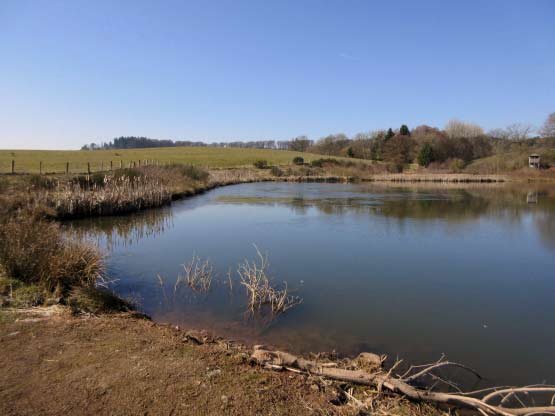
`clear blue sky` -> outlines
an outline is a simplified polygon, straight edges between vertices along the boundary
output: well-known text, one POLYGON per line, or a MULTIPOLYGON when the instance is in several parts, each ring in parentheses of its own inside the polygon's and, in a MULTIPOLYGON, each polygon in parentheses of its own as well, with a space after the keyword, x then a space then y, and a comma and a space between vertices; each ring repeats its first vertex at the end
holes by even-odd
POLYGON ((522 121, 540 127, 549 112, 555 111, 555 0, 498 1, 304 1, 154 1, 50 1, 1 0, 0 5, 0 148, 77 148, 87 142, 105 140, 122 135, 141 135, 157 138, 215 140, 287 139, 304 133, 313 139, 331 133, 343 132, 348 134, 408 124, 410 128, 423 123, 442 127, 451 117, 475 122, 487 129, 522 121))

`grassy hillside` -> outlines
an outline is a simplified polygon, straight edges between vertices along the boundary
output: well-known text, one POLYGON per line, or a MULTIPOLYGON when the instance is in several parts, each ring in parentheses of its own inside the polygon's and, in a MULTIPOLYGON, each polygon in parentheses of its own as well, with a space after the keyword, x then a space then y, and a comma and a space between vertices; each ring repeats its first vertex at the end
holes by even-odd
POLYGON ((170 162, 190 164, 211 167, 228 167, 251 166, 253 162, 263 159, 267 160, 269 164, 281 165, 290 163, 295 156, 302 156, 307 162, 324 156, 290 151, 255 149, 197 147, 174 147, 168 148, 131 149, 125 150, 71 151, 21 150, 0 150, 0 173, 6 173, 11 171, 11 161, 15 160, 15 172, 39 172, 40 161, 43 165, 43 173, 65 172, 67 162, 70 162, 70 172, 86 172, 88 161, 91 165, 91 170, 95 171, 100 170, 103 162, 106 170, 112 161, 115 168, 120 166, 120 161, 123 161, 123 166, 128 166, 130 161, 154 160, 166 163, 170 162))
POLYGON ((542 160, 542 164, 547 164, 551 166, 555 165, 555 149, 549 148, 534 148, 532 149, 523 149, 496 154, 492 156, 478 159, 469 164, 465 171, 469 173, 478 174, 492 174, 517 171, 528 167, 528 156, 532 153, 537 153, 541 155, 542 160))

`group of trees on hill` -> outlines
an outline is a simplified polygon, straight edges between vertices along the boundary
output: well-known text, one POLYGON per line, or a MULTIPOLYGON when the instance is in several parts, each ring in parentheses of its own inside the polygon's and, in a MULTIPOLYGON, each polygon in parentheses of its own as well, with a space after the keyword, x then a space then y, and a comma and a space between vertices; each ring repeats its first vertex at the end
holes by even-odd
POLYGON ((208 143, 200 141, 170 140, 161 140, 144 137, 128 136, 116 138, 108 142, 92 143, 82 146, 81 150, 98 150, 121 149, 151 148, 164 147, 209 147, 242 148, 274 149, 283 150, 306 151, 314 142, 303 136, 290 140, 279 141, 271 140, 247 141, 220 142, 208 143))
POLYGON ((316 142, 309 150, 315 153, 390 162, 399 170, 404 165, 415 162, 427 166, 434 162, 443 162, 456 159, 458 163, 463 164, 467 163, 474 159, 491 155, 493 150, 493 145, 490 137, 486 136, 480 127, 475 125, 458 121, 450 121, 444 130, 424 125, 418 126, 411 131, 406 125, 402 125, 398 130, 391 129, 358 134, 352 139, 347 138, 344 134, 331 135, 323 138, 316 142))
POLYGON ((360 133, 351 138, 342 133, 329 135, 314 142, 305 136, 300 136, 291 140, 277 141, 272 140, 207 143, 199 141, 185 141, 157 140, 144 137, 118 137, 107 143, 85 145, 83 149, 117 149, 192 146, 274 149, 316 153, 331 156, 340 156, 388 162, 398 171, 411 162, 427 167, 433 164, 440 166, 448 165, 451 169, 464 166, 473 160, 489 156, 499 151, 507 151, 517 146, 535 147, 540 146, 555 147, 555 113, 551 113, 539 132, 539 136, 531 137, 532 127, 524 124, 513 124, 503 129, 496 129, 486 133, 479 125, 455 120, 450 120, 443 129, 426 125, 421 125, 411 129, 406 125, 402 125, 397 129, 380 130, 367 133, 360 133))

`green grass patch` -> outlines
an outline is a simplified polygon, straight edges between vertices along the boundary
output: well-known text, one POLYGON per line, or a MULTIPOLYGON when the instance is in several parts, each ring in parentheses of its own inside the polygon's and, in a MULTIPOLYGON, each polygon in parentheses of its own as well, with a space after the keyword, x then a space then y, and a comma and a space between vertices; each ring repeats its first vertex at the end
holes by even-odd
POLYGON ((86 312, 96 314, 119 312, 133 311, 133 306, 130 302, 120 298, 108 290, 102 288, 90 287, 75 287, 70 293, 67 299, 67 304, 76 312, 86 312))
POLYGON ((86 173, 90 164, 91 171, 109 170, 111 161, 114 170, 121 167, 128 168, 130 163, 143 164, 145 160, 154 161, 165 164, 183 164, 216 168, 244 167, 251 166, 258 160, 265 160, 271 165, 282 165, 291 164, 294 158, 301 157, 308 162, 322 157, 321 155, 281 150, 202 147, 173 147, 169 148, 162 148, 84 151, 32 150, 0 150, 0 173, 11 173, 11 161, 15 160, 15 173, 39 173, 41 161, 43 173, 64 173, 68 162, 70 173, 86 173))

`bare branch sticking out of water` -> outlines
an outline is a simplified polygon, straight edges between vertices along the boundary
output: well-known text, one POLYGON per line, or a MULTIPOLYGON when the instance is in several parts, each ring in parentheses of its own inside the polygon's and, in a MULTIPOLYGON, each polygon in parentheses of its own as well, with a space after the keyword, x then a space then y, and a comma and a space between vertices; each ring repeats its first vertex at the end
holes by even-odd
POLYGON ((284 288, 280 289, 273 285, 268 274, 268 258, 267 254, 262 254, 255 244, 258 259, 252 261, 246 260, 238 265, 238 273, 240 277, 240 283, 246 288, 248 300, 248 310, 253 313, 262 310, 267 307, 273 315, 283 313, 302 302, 302 298, 288 294, 287 284, 284 281, 284 288))
POLYGON ((174 287, 174 293, 181 283, 185 282, 189 288, 196 292, 201 292, 205 293, 209 291, 211 286, 213 274, 213 267, 209 260, 202 261, 200 257, 194 256, 191 261, 183 266, 185 274, 183 275, 179 274, 174 287))

